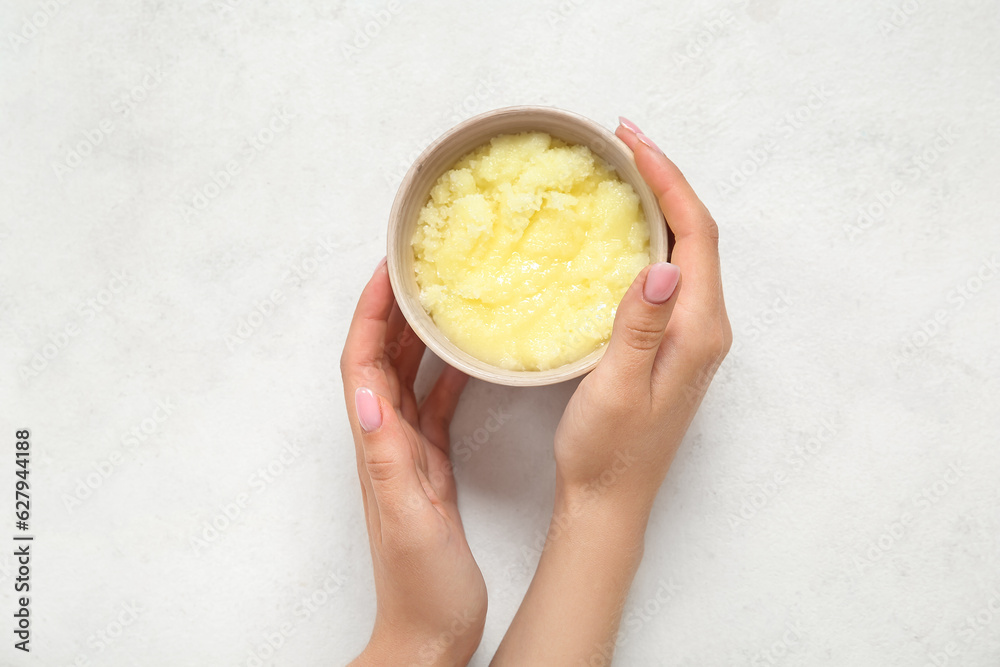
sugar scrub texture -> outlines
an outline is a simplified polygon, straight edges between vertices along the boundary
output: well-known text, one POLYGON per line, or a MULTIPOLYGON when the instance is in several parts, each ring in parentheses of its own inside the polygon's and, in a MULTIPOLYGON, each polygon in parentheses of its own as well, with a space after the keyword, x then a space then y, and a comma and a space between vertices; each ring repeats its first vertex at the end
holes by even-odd
POLYGON ((466 156, 437 180, 419 217, 412 243, 421 303, 445 336, 467 353, 490 364, 511 370, 546 370, 578 360, 609 340, 617 305, 638 272, 649 262, 649 232, 637 193, 585 146, 569 145, 542 132, 499 136, 466 156))

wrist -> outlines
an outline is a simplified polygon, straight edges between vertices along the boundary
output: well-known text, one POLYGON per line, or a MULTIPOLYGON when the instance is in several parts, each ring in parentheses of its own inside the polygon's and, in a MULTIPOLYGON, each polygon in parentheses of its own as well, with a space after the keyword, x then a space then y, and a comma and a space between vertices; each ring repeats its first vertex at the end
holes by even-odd
POLYGON ((602 525, 617 534, 635 534, 644 535, 656 493, 647 494, 635 483, 624 480, 612 480, 608 474, 602 479, 584 483, 568 481, 557 473, 556 491, 552 523, 588 523, 602 525))
POLYGON ((436 634, 415 634, 402 630, 395 632, 380 631, 376 629, 363 652, 351 663, 351 667, 380 667, 386 665, 397 665, 404 667, 415 665, 422 667, 465 667, 478 647, 478 640, 471 647, 465 636, 457 636, 449 630, 436 634))
POLYGON ((566 485, 557 481, 556 495, 552 518, 546 540, 545 551, 575 551, 580 555, 599 552, 602 563, 612 561, 625 568, 637 567, 644 549, 644 537, 651 507, 635 498, 622 497, 601 493, 589 486, 566 485))
POLYGON ((558 482, 553 515, 536 571, 523 603, 494 660, 495 665, 552 664, 591 665, 597 650, 602 654, 601 664, 608 664, 627 596, 643 555, 644 536, 648 513, 640 507, 595 493, 582 486, 558 482))

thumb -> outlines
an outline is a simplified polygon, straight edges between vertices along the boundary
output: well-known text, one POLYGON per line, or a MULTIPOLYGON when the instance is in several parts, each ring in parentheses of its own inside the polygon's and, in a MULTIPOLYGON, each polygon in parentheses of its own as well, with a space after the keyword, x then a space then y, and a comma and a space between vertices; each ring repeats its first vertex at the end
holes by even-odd
POLYGON ((615 373, 638 377, 648 377, 676 301, 680 278, 680 269, 675 265, 659 261, 647 267, 639 273, 622 299, 618 307, 608 348, 601 363, 609 365, 615 373))
POLYGON ((368 388, 360 387, 354 392, 358 422, 361 429, 363 468, 370 481, 376 505, 375 509, 382 524, 397 518, 402 518, 429 502, 417 473, 409 437, 391 403, 368 388))

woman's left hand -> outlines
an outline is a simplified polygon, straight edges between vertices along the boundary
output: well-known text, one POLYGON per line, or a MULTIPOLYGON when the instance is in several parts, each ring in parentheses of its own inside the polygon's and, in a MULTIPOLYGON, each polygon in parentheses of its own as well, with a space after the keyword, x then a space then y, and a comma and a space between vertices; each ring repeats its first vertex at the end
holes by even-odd
POLYGON ((425 347, 406 323, 394 299, 384 259, 360 297, 341 359, 345 398, 352 428, 374 570, 377 605, 376 622, 368 645, 353 665, 465 665, 481 640, 487 606, 485 581, 467 543, 458 510, 456 488, 449 457, 450 423, 468 376, 448 366, 423 402, 418 405, 412 387, 425 347))

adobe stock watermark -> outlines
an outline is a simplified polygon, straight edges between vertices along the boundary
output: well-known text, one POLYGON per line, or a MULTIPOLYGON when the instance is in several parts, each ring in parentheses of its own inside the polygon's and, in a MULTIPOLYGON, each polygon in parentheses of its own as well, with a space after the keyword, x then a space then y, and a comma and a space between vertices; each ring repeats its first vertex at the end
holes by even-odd
POLYGON ((224 342, 230 353, 234 355, 241 346, 253 337, 274 314, 279 306, 285 299, 285 294, 280 288, 276 288, 263 298, 256 301, 253 307, 247 314, 240 318, 234 329, 224 337, 224 342))
POLYGON ((701 59, 715 42, 722 37, 737 24, 736 14, 725 8, 714 12, 702 20, 695 33, 686 42, 683 48, 673 54, 673 61, 676 67, 683 68, 701 59))
POLYGON ((210 204, 230 188, 236 176, 241 173, 263 153, 274 144, 277 137, 286 132, 297 115, 295 111, 287 106, 282 106, 272 114, 266 122, 255 131, 247 135, 243 146, 238 153, 228 160, 219 168, 213 171, 208 180, 195 188, 193 193, 188 195, 180 208, 181 217, 186 224, 194 221, 209 208, 210 204))
POLYGON ((536 530, 534 542, 522 545, 520 549, 524 565, 530 567, 537 563, 544 551, 559 539, 587 509, 592 504, 618 483, 624 473, 638 461, 630 452, 619 449, 615 451, 612 464, 603 471, 597 479, 589 483, 583 490, 582 495, 565 509, 554 512, 547 531, 536 530))
POLYGON ((19 367, 18 374, 23 382, 36 378, 48 369, 70 344, 85 331, 87 326, 108 309, 128 288, 133 286, 133 280, 126 270, 116 270, 111 273, 111 277, 98 290, 83 297, 78 303, 75 309, 78 319, 68 322, 47 335, 45 342, 19 367))
POLYGON ((247 481, 247 489, 237 494, 230 500, 217 507, 211 517, 203 521, 197 534, 191 536, 189 543, 192 553, 196 556, 201 556, 222 539, 229 529, 237 522, 254 500, 262 494, 282 476, 302 455, 302 451, 298 444, 289 442, 285 444, 280 454, 271 459, 268 463, 260 467, 250 475, 247 481))
POLYGON ((748 0, 744 8, 748 16, 757 21, 769 21, 775 18, 779 13, 784 0, 748 0))
POLYGON ((983 605, 971 613, 964 619, 955 633, 957 638, 946 643, 937 650, 929 650, 926 655, 927 660, 923 667, 946 667, 952 665, 964 665, 970 663, 960 660, 963 653, 982 632, 994 624, 1000 616, 1000 586, 994 586, 990 592, 990 597, 983 605))
POLYGON ((894 370, 898 370, 902 365, 915 359, 921 351, 928 346, 946 329, 956 313, 963 309, 966 305, 979 296, 986 285, 1000 273, 1000 261, 996 253, 981 262, 971 275, 963 279, 948 292, 945 299, 946 307, 939 307, 912 332, 903 337, 898 348, 891 356, 890 363, 894 370))
POLYGON ((406 155, 402 156, 393 168, 384 174, 384 181, 388 187, 393 188, 401 181, 416 159, 428 145, 432 143, 449 128, 486 109, 488 101, 494 97, 498 91, 498 84, 490 73, 487 77, 479 79, 471 91, 457 103, 444 111, 433 125, 434 129, 415 145, 406 155))
POLYGON ((48 25, 59 15, 64 7, 70 4, 71 0, 42 0, 36 4, 36 9, 29 14, 24 15, 17 31, 8 33, 8 42, 13 53, 17 53, 43 32, 48 25))
MULTIPOLYGON (((729 197, 749 183, 757 173, 763 169, 779 151, 781 143, 775 138, 768 138, 759 144, 748 150, 740 164, 731 171, 728 177, 716 183, 716 189, 720 197, 729 197)), ((820 110, 824 108, 831 98, 831 93, 823 83, 811 87, 806 93, 801 103, 786 112, 776 124, 775 130, 782 140, 787 140, 808 124, 820 110)))
MULTIPOLYGON (((383 344, 382 351, 383 356, 392 364, 401 356, 404 351, 412 345, 421 341, 408 325, 397 336, 395 339, 383 344)), ((366 382, 371 382, 376 380, 383 371, 379 368, 371 364, 366 364, 362 370, 362 376, 366 382)), ((344 367, 344 359, 341 359, 343 373, 344 367)))
POLYGON ((877 26, 882 36, 887 37, 901 30, 908 25, 921 8, 919 0, 904 0, 894 5, 888 15, 880 19, 877 26))
POLYGON ((328 574, 312 592, 302 597, 292 610, 296 621, 283 623, 273 630, 262 634, 261 638, 253 643, 242 664, 246 667, 263 667, 269 663, 285 644, 288 638, 294 635, 298 626, 306 622, 321 609, 330 603, 347 580, 345 575, 338 569, 328 574))
POLYGON ((244 3, 244 0, 215 0, 212 5, 220 15, 224 15, 227 13, 234 13, 237 8, 244 3))
POLYGON ((680 587, 674 582, 673 578, 666 579, 660 578, 654 593, 642 601, 629 606, 621 621, 618 632, 616 637, 602 644, 594 644, 594 651, 587 660, 580 660, 581 667, 609 667, 612 663, 615 649, 624 645, 664 610, 680 591, 680 587))
POLYGON ((149 98, 153 90, 160 86, 165 76, 179 61, 179 57, 175 55, 157 66, 144 68, 144 72, 137 84, 119 93, 109 104, 110 112, 93 125, 82 130, 75 139, 70 140, 70 146, 59 160, 51 163, 54 175, 61 182, 95 153, 98 149, 119 126, 133 115, 140 104, 149 98))
POLYGON ((355 28, 354 34, 349 42, 341 46, 342 55, 346 61, 353 62, 360 53, 371 45, 394 21, 399 14, 410 4, 411 0, 390 0, 381 7, 373 12, 371 17, 355 28))
POLYGON ((824 84, 818 84, 811 87, 805 97, 804 101, 785 114, 777 124, 778 133, 784 138, 789 138, 811 121, 816 113, 826 106, 831 98, 831 94, 824 84))
POLYGON ((560 27, 563 24, 576 12, 576 10, 589 2, 589 0, 559 0, 554 7, 549 7, 545 12, 545 17, 550 28, 560 27))
POLYGON ((466 610, 461 613, 457 613, 448 628, 426 643, 418 651, 418 660, 410 663, 408 667, 423 667, 436 664, 439 660, 458 639, 465 635, 476 622, 477 616, 470 610, 466 610))
POLYGON ((707 393, 719 369, 725 361, 725 358, 719 358, 705 365, 698 370, 693 378, 683 386, 682 391, 686 402, 690 405, 698 404, 704 397, 707 393))
POLYGON ((72 490, 63 494, 61 499, 67 512, 72 513, 104 486, 122 464, 127 460, 125 452, 136 451, 146 443, 160 428, 174 412, 175 408, 171 398, 158 400, 150 414, 125 432, 120 438, 120 446, 105 457, 91 464, 91 470, 77 478, 72 490))
POLYGON ((92 656, 98 656, 115 644, 146 610, 141 604, 134 601, 127 601, 121 603, 115 617, 101 628, 89 635, 85 641, 89 650, 79 652, 69 664, 73 667, 89 667, 100 664, 100 661, 92 661, 92 656))
POLYGON ((946 151, 956 143, 958 136, 953 125, 949 124, 939 130, 926 147, 906 161, 902 168, 906 179, 895 179, 885 188, 879 191, 865 203, 858 207, 856 219, 851 223, 845 223, 843 228, 849 242, 856 243, 869 231, 885 224, 887 214, 892 207, 907 190, 907 183, 911 185, 921 180, 939 160, 946 151))
POLYGON ((478 80, 472 91, 440 115, 440 126, 452 125, 460 123, 478 112, 485 110, 486 102, 497 93, 499 84, 491 74, 478 80))
POLYGON ((287 296, 286 290, 294 290, 300 288, 317 273, 322 265, 335 256, 335 250, 342 248, 328 236, 317 240, 313 247, 301 253, 298 257, 281 276, 281 286, 274 288, 262 298, 258 299, 247 313, 238 320, 236 326, 224 336, 224 343, 231 354, 235 353, 259 331, 285 301, 287 296))
POLYGON ((796 443, 791 452, 784 458, 784 465, 773 471, 766 477, 755 484, 755 489, 743 496, 735 512, 727 518, 731 531, 744 527, 769 505, 794 476, 802 471, 810 464, 817 459, 826 446, 835 438, 839 430, 839 425, 833 417, 824 417, 816 428, 814 434, 803 443, 796 443))
POLYGON ((566 508, 555 511, 546 532, 536 528, 533 540, 519 547, 520 559, 510 562, 505 569, 506 575, 512 580, 521 580, 530 573, 537 564, 546 548, 557 541, 576 519, 580 517, 591 503, 598 499, 619 481, 622 475, 637 462, 629 451, 616 450, 611 465, 601 473, 599 477, 584 488, 582 496, 566 508))
MULTIPOLYGON (((781 321, 788 316, 795 304, 791 293, 785 289, 780 289, 765 299, 766 305, 749 318, 742 317, 738 318, 745 323, 734 338, 727 357, 738 357, 748 345, 756 342, 781 321)), ((709 375, 706 379, 710 382, 713 378, 709 375)))
POLYGON ((301 622, 306 622, 317 612, 324 607, 333 599, 333 595, 339 591, 347 581, 346 577, 340 569, 336 569, 325 577, 319 585, 315 587, 311 593, 302 597, 293 609, 294 616, 301 622))
MULTIPOLYGON (((793 304, 790 293, 784 289, 779 289, 773 299, 760 311, 746 320, 741 332, 747 341, 753 342, 757 340, 782 319, 787 315, 793 304)), ((733 352, 737 346, 742 346, 744 338, 741 337, 738 341, 734 341, 733 352)))
POLYGON ((791 654, 795 653, 803 639, 800 620, 790 623, 785 622, 785 630, 779 639, 767 646, 758 650, 752 655, 749 663, 751 667, 772 667, 779 664, 791 654))
POLYGON ((596 349, 606 346, 610 341, 617 307, 602 305, 596 309, 586 313, 566 329, 567 339, 563 344, 567 354, 572 352, 581 357, 596 349))
POLYGON ((895 519, 883 525, 878 535, 868 540, 850 559, 854 568, 851 574, 859 578, 875 567, 882 559, 911 533, 918 517, 939 504, 966 475, 970 470, 960 462, 954 460, 937 480, 921 488, 911 499, 911 509, 906 509, 895 519))
POLYGON ((745 156, 738 166, 734 167, 726 179, 717 181, 716 190, 720 197, 728 197, 744 187, 771 159, 778 152, 778 143, 772 139, 767 139, 762 143, 746 151, 745 156))
POLYGON ((505 411, 503 407, 490 408, 481 426, 459 439, 452 442, 451 452, 453 457, 457 458, 460 463, 468 462, 492 437, 496 433, 512 418, 512 414, 505 411))
POLYGON ((114 644, 117 639, 121 637, 125 630, 137 621, 139 617, 145 610, 140 604, 131 601, 122 603, 120 613, 102 629, 89 636, 87 642, 97 653, 102 652, 114 644))
MULTIPOLYGON (((512 414, 504 411, 503 407, 489 409, 481 425, 461 438, 452 440, 450 451, 451 455, 442 470, 429 471, 428 480, 434 488, 438 488, 451 483, 455 473, 463 463, 470 461, 475 454, 512 418, 512 414)), ((413 509, 419 508, 423 503, 423 499, 419 496, 411 496, 406 502, 413 509)), ((415 334, 409 333, 414 338, 415 334)))
POLYGON ((271 664, 270 660, 275 656, 295 632, 295 626, 290 622, 285 622, 274 629, 264 634, 261 642, 249 650, 246 660, 241 664, 245 667, 261 667, 271 664))

